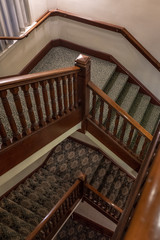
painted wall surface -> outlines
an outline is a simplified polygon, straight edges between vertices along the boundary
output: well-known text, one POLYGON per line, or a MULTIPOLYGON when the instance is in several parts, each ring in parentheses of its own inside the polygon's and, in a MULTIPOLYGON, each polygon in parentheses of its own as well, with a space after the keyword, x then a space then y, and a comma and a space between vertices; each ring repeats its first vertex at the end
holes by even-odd
POLYGON ((105 31, 102 29, 97 28, 80 23, 75 22, 71 20, 60 18, 59 21, 60 34, 59 37, 65 40, 70 41, 83 46, 99 51, 111 54, 113 56, 133 74, 156 96, 160 99, 160 92, 158 87, 160 82, 160 74, 157 69, 156 69, 149 63, 147 59, 142 56, 121 34, 109 31, 105 31))
POLYGON ((131 0, 121 0, 117 1, 113 0, 100 0, 96 1, 90 0, 82 0, 80 3, 79 0, 58 0, 58 8, 67 11, 86 17, 112 23, 112 24, 116 24, 126 28, 132 34, 133 34, 136 39, 141 42, 148 51, 156 58, 160 61, 160 30, 159 32, 160 26, 160 0, 154 0, 153 1, 147 0, 137 0, 139 1, 131 0))

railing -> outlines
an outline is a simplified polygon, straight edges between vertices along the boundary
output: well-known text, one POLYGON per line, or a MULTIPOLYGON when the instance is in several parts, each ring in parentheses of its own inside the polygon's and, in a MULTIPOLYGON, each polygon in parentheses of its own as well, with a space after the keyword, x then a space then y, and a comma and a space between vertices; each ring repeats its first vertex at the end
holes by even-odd
POLYGON ((3 40, 21 40, 28 36, 31 32, 39 26, 46 20, 48 19, 48 17, 56 16, 60 16, 66 18, 79 22, 101 28, 107 30, 120 33, 148 60, 159 72, 160 70, 160 62, 156 59, 143 47, 141 43, 136 40, 132 34, 128 32, 128 30, 123 27, 116 25, 99 21, 95 20, 93 20, 81 17, 77 15, 67 12, 57 9, 56 10, 48 11, 44 14, 38 19, 37 20, 34 26, 29 29, 26 33, 19 37, 0 36, 0 39, 3 40))
POLYGON ((93 187, 90 185, 86 183, 84 187, 84 190, 83 199, 86 201, 95 208, 99 211, 104 215, 115 223, 117 224, 120 218, 123 211, 123 210, 114 204, 107 198, 100 193, 93 187))
POLYGON ((101 194, 89 184, 85 183, 86 179, 85 175, 82 174, 79 178, 62 198, 54 207, 49 213, 33 231, 27 238, 26 240, 36 240, 34 239, 48 240, 53 238, 59 230, 62 225, 71 214, 79 203, 83 200, 84 201, 86 201, 94 207, 100 212, 113 221, 113 222, 118 223, 119 218, 123 211, 123 210, 118 207, 115 205, 108 199, 101 194))
POLYGON ((37 238, 42 240, 51 239, 56 233, 63 223, 72 212, 76 206, 81 200, 83 195, 83 181, 79 180, 78 179, 75 183, 69 190, 55 206, 50 212, 44 219, 34 230, 27 238, 26 240, 32 240, 37 239, 37 238))
MULTIPOLYGON (((152 140, 152 135, 149 133, 139 124, 127 113, 119 106, 108 96, 101 90, 96 87, 92 81, 88 82, 88 87, 90 91, 91 95, 90 99, 91 105, 91 110, 87 118, 88 120, 88 125, 93 124, 97 126, 103 132, 109 136, 112 140, 120 145, 125 149, 133 156, 133 160, 135 161, 135 165, 131 162, 126 162, 136 169, 140 166, 140 165, 145 156, 150 143, 152 140)), ((111 148, 111 143, 109 143, 109 148, 111 148)))
POLYGON ((82 120, 82 95, 79 90, 83 84, 84 75, 81 79, 81 72, 79 67, 75 66, 74 67, 63 69, 40 73, 12 77, 1 79, 0 84, 1 111, 0 118, 0 141, 1 145, 0 152, 0 174, 4 173, 21 161, 60 135, 74 126, 82 120), (28 150, 26 151, 26 146, 28 146, 28 150))
POLYGON ((155 200, 159 204, 158 198, 157 194, 159 193, 159 189, 154 187, 159 185, 159 177, 158 179, 160 169, 159 165, 160 155, 160 151, 159 147, 160 141, 160 121, 153 138, 152 144, 151 144, 147 154, 146 158, 142 164, 135 182, 132 188, 125 207, 123 214, 121 218, 114 234, 112 240, 116 240, 123 239, 125 234, 128 228, 127 237, 124 239, 145 239, 143 240, 152 239, 159 239, 159 235, 157 231, 159 232, 159 223, 156 222, 157 216, 159 216, 159 206, 156 205, 155 200), (145 234, 150 237, 145 238, 145 234), (154 191, 153 198, 152 196, 153 190, 154 191), (155 234, 158 238, 154 238, 155 234), (135 222, 131 220, 134 218, 135 222), (151 230, 153 234, 149 233, 151 230), (134 235, 136 232, 136 238, 134 235), (154 211, 154 216, 152 215, 154 211), (140 231, 142 233, 139 235, 140 231), (151 220, 151 216, 153 217, 151 220), (147 185, 149 188, 148 190, 147 185))

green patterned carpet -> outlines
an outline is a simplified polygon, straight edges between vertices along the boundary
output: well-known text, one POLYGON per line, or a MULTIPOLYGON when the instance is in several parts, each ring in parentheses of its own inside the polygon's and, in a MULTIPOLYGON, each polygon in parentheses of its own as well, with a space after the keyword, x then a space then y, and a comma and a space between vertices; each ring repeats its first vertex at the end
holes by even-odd
POLYGON ((70 138, 68 138, 55 147, 42 167, 41 167, 16 188, 0 200, 0 239, 14 240, 19 239, 25 239, 26 237, 47 214, 75 181, 81 172, 87 174, 87 181, 95 187, 112 201, 123 209, 134 180, 108 158, 97 150, 82 143, 76 141, 70 138))

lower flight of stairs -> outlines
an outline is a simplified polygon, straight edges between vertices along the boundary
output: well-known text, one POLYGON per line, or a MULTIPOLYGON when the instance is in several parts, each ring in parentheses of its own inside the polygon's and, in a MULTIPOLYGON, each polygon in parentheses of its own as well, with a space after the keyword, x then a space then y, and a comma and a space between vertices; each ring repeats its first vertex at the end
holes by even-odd
POLYGON ((53 149, 50 155, 42 166, 6 195, 1 198, 0 203, 0 239, 14 240, 25 239, 27 236, 49 212, 53 207, 62 197, 79 176, 81 172, 87 175, 87 182, 91 184, 106 196, 113 202, 121 208, 123 209, 134 180, 134 179, 118 166, 104 154, 97 149, 88 145, 82 143, 71 138, 67 138, 53 149))
POLYGON ((99 231, 95 230, 94 226, 92 225, 87 224, 87 222, 79 221, 79 219, 73 219, 75 218, 71 216, 67 221, 58 234, 54 239, 55 240, 86 240, 90 239, 95 240, 110 240, 112 236, 108 236, 107 234, 102 233, 99 231))

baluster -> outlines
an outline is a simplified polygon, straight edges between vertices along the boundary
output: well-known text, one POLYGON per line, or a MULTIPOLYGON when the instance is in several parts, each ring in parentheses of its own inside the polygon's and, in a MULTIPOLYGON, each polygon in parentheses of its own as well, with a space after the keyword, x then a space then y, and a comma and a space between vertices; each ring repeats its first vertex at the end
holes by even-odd
POLYGON ((69 97, 69 109, 72 110, 73 108, 73 98, 72 91, 73 93, 72 86, 72 79, 73 75, 69 75, 68 78, 68 83, 69 97))
POLYGON ((92 101, 92 111, 91 112, 92 116, 92 120, 95 121, 96 107, 96 94, 93 90, 92 92, 93 96, 92 101))
POLYGON ((19 88, 17 87, 12 89, 11 88, 11 92, 13 95, 14 100, 16 107, 19 117, 20 123, 21 121, 22 131, 22 135, 25 136, 30 134, 32 132, 28 129, 27 125, 23 111, 23 110, 20 98, 18 92, 19 92, 19 88))
POLYGON ((37 83, 32 83, 31 85, 33 89, 35 101, 36 103, 37 111, 39 119, 39 125, 41 126, 45 126, 46 124, 43 118, 43 114, 41 106, 40 96, 39 94, 38 83, 36 82, 37 83))
POLYGON ((6 132, 3 124, 0 119, 0 133, 2 140, 2 149, 3 147, 3 146, 7 146, 11 144, 11 142, 9 138, 7 137, 7 133, 6 132))
POLYGON ((123 120, 123 122, 122 131, 120 137, 120 141, 123 142, 124 137, 127 124, 127 122, 124 118, 123 120))
POLYGON ((21 137, 20 133, 18 132, 16 124, 14 119, 12 115, 12 113, 7 97, 7 92, 8 91, 4 90, 0 92, 0 96, 2 100, 2 103, 4 107, 5 112, 7 116, 10 126, 12 130, 13 136, 13 140, 15 140, 15 141, 20 139, 21 137))
POLYGON ((48 81, 50 90, 50 94, 52 107, 52 117, 53 119, 57 119, 58 116, 57 115, 56 101, 54 100, 56 99, 55 96, 54 81, 56 80, 52 79, 48 81))
POLYGON ((103 118, 104 105, 104 101, 101 99, 100 111, 99 120, 99 126, 102 126, 103 118))
POLYGON ((77 78, 77 74, 76 72, 73 76, 73 80, 74 94, 74 107, 77 108, 78 106, 78 85, 77 78))
POLYGON ((112 109, 110 105, 108 105, 108 111, 106 123, 106 132, 110 131, 109 130, 109 128, 111 120, 112 109))
POLYGON ((38 129, 39 128, 37 124, 36 125, 35 115, 34 115, 32 103, 29 91, 29 85, 25 85, 21 87, 23 88, 22 89, 24 94, 25 100, 28 110, 28 112, 31 124, 31 130, 33 131, 38 129))
POLYGON ((148 146, 149 141, 146 137, 143 145, 142 148, 142 149, 139 156, 141 160, 142 159, 143 159, 146 152, 147 144, 148 146))
POLYGON ((117 111, 116 113, 115 126, 114 128, 113 135, 116 136, 119 122, 120 116, 117 111))
POLYGON ((59 115, 62 116, 63 114, 62 107, 63 109, 62 102, 62 97, 61 84, 60 85, 61 78, 59 78, 61 77, 57 78, 56 84, 57 88, 58 104, 59 108, 59 115))
POLYGON ((129 149, 131 142, 134 130, 134 126, 131 125, 131 129, 129 135, 129 137, 127 142, 127 146, 129 149))
POLYGON ((137 134, 136 140, 134 145, 133 152, 136 153, 138 145, 140 141, 142 135, 141 135, 139 131, 137 134))
POLYGON ((46 115, 46 120, 47 122, 51 122, 52 121, 51 116, 49 104, 48 96, 46 87, 47 81, 46 80, 41 82, 40 83, 41 87, 42 85, 42 90, 44 102, 46 115))
POLYGON ((64 103, 64 112, 67 113, 68 111, 68 106, 67 91, 67 76, 64 76, 62 81, 63 85, 63 89, 64 103))

